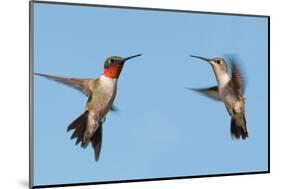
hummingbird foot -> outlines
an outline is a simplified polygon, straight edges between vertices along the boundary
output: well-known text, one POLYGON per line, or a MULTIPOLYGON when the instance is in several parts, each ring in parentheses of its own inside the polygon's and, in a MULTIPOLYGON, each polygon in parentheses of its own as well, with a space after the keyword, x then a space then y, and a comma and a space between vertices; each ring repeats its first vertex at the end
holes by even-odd
POLYGON ((100 122, 100 124, 102 124, 106 121, 106 117, 103 117, 100 122))

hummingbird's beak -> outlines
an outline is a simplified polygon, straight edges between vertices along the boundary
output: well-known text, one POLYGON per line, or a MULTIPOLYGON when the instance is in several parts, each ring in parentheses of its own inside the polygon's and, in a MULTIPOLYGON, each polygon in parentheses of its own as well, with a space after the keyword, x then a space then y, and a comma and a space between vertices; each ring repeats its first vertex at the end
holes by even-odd
POLYGON ((209 59, 207 58, 202 57, 198 56, 190 55, 191 57, 196 58, 209 62, 209 59))
POLYGON ((123 63, 130 59, 141 56, 143 54, 136 54, 138 55, 131 56, 123 59, 123 63))

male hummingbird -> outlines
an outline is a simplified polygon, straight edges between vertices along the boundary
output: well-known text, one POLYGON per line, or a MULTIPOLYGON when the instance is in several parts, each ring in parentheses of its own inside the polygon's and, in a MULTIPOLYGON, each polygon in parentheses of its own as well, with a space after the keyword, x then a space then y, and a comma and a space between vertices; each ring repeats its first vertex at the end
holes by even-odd
POLYGON ((248 135, 246 124, 245 113, 245 98, 242 96, 244 92, 245 85, 245 81, 241 75, 241 71, 238 69, 238 65, 233 61, 231 61, 232 71, 231 76, 228 72, 227 65, 225 60, 221 58, 207 58, 196 56, 191 55, 191 57, 200 59, 205 61, 209 63, 212 67, 214 71, 218 86, 208 87, 210 88, 196 89, 192 89, 203 94, 215 100, 222 101, 225 105, 228 112, 231 117, 231 135, 237 139, 241 138, 246 139, 248 135))
POLYGON ((86 108, 85 112, 81 115, 68 126, 67 131, 74 129, 71 139, 77 138, 76 145, 80 143, 83 148, 86 148, 90 142, 95 152, 95 160, 98 161, 100 153, 102 141, 102 125, 109 110, 114 110, 113 106, 113 102, 115 98, 117 90, 117 82, 125 62, 131 59, 142 55, 140 54, 124 58, 118 56, 114 56, 110 57, 105 60, 103 74, 99 78, 95 79, 89 79, 67 78, 35 73, 37 75, 42 76, 48 79, 59 82, 79 90, 87 96, 88 100, 86 104, 86 108))

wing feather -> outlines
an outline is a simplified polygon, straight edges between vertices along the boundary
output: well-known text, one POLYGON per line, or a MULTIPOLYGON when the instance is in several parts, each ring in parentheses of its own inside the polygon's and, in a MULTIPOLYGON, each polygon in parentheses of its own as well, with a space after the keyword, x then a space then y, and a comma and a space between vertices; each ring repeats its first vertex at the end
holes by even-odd
POLYGON ((238 90, 240 94, 244 94, 245 88, 245 79, 242 75, 240 69, 239 69, 237 64, 233 62, 232 63, 232 78, 231 80, 234 87, 234 88, 238 90))
POLYGON ((231 82, 230 83, 232 86, 238 93, 237 95, 243 95, 246 87, 246 76, 242 68, 242 62, 237 55, 233 54, 226 54, 225 56, 228 61, 230 64, 232 72, 231 74, 232 76, 231 82))
POLYGON ((47 79, 55 81, 60 83, 71 87, 78 90, 84 94, 89 97, 91 93, 91 87, 90 89, 91 84, 94 84, 95 80, 87 79, 69 78, 55 76, 43 74, 35 73, 35 75, 41 76, 47 78, 47 79))
POLYGON ((196 89, 189 89, 197 92, 198 92, 212 99, 217 101, 221 101, 221 100, 220 96, 218 92, 218 88, 217 86, 213 86, 213 87, 206 88, 196 89))

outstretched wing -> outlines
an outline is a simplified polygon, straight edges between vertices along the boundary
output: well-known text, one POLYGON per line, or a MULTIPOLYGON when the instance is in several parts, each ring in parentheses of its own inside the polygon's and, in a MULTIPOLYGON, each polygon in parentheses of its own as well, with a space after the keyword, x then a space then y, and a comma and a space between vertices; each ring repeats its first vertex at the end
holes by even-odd
POLYGON ((206 88, 196 89, 189 89, 197 92, 200 92, 198 93, 202 94, 212 99, 217 101, 221 101, 221 99, 218 92, 218 88, 217 86, 213 86, 213 87, 206 88))
POLYGON ((94 84, 95 80, 87 79, 68 78, 62 77, 54 76, 43 74, 35 73, 35 75, 41 76, 47 78, 47 79, 55 81, 66 85, 76 89, 83 93, 84 94, 89 97, 91 93, 91 89, 90 87, 94 84))

